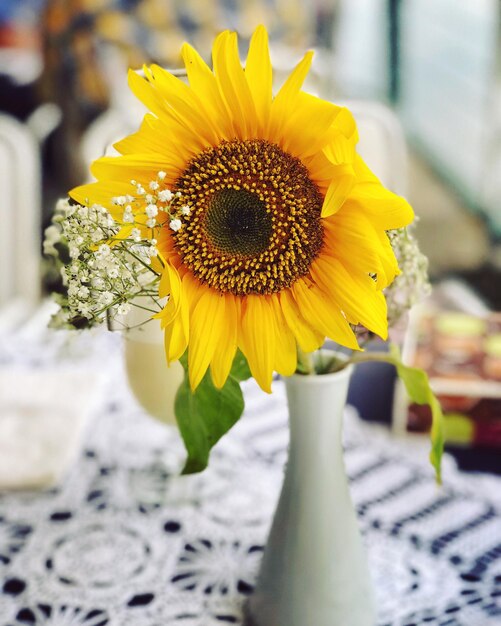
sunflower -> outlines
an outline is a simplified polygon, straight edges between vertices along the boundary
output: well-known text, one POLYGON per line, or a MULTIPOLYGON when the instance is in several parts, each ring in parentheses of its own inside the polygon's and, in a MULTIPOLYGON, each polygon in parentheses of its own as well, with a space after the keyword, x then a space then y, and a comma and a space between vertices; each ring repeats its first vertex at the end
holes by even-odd
MULTIPOLYGON (((352 325, 361 324, 383 338, 387 337, 387 311, 383 291, 400 272, 386 232, 410 224, 414 214, 406 201, 385 189, 356 152, 357 131, 350 111, 301 90, 311 63, 312 51, 305 55, 274 97, 272 93, 272 74, 266 29, 260 25, 253 34, 244 70, 239 59, 236 33, 224 32, 216 38, 213 49, 213 72, 187 43, 182 49, 189 85, 158 66, 144 67, 145 79, 131 71, 128 80, 133 93, 150 109, 138 131, 115 144, 120 156, 99 158, 91 168, 97 182, 76 188, 69 194, 80 203, 101 203, 120 221, 124 202, 142 230, 150 227, 152 214, 163 270, 158 293, 169 298, 160 315, 168 361, 179 359, 187 349, 190 386, 195 390, 209 367, 215 386, 224 386, 238 347, 247 358, 252 374, 264 391, 270 391, 273 371, 290 376, 297 367, 297 347, 308 353, 319 348, 327 337, 356 351, 358 344, 352 325), (160 209, 167 198, 180 209, 175 218, 160 209)), ((130 218, 123 223, 124 237, 131 231, 130 218)))

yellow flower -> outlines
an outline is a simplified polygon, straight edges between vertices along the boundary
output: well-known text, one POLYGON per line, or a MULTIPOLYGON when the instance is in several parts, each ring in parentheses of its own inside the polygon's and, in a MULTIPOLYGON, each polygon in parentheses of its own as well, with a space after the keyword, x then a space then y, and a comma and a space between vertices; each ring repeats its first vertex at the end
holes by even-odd
MULTIPOLYGON (((176 219, 160 211, 157 217, 158 245, 164 267, 159 294, 170 298, 160 315, 168 360, 179 359, 188 347, 189 380, 194 390, 209 367, 216 386, 221 387, 227 379, 237 347, 246 355, 253 375, 264 390, 270 391, 273 370, 291 376, 297 365, 296 343, 307 353, 320 347, 326 336, 351 349, 359 349, 351 324, 362 324, 385 339, 387 332, 386 302, 382 291, 400 271, 385 231, 405 226, 413 220, 412 210, 406 201, 385 189, 356 153, 357 127, 349 111, 300 90, 313 58, 309 51, 273 98, 267 31, 260 25, 253 34, 244 70, 239 59, 236 33, 224 32, 215 39, 212 72, 194 49, 185 43, 182 52, 190 86, 156 65, 144 69, 146 80, 130 71, 130 88, 152 113, 146 115, 140 130, 115 145, 122 156, 100 158, 91 167, 98 182, 73 189, 71 196, 81 203, 96 202, 108 207, 119 220, 123 206, 116 207, 131 199, 131 180, 137 191, 131 209, 143 225, 149 189, 177 192, 172 203, 179 208, 176 219)), ((131 224, 124 223, 123 233, 130 232, 131 224)))

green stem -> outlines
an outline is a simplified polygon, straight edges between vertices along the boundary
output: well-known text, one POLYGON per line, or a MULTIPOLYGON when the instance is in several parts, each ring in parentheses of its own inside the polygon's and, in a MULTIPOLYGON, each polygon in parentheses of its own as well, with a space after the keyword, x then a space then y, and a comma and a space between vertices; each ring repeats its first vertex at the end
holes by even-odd
POLYGON ((154 314, 158 313, 158 311, 142 305, 140 305, 133 301, 131 301, 132 306, 139 308, 148 312, 150 312, 154 314))
POLYGON ((329 362, 329 366, 327 371, 322 373, 334 373, 342 370, 351 364, 355 365, 360 363, 369 362, 382 362, 389 363, 395 366, 401 363, 399 360, 388 353, 357 352, 351 355, 349 359, 345 360, 341 360, 335 359, 329 362))
POLYGON ((296 372, 303 375, 314 375, 315 371, 312 354, 304 351, 297 345, 297 365, 296 372))
POLYGON ((374 352, 366 352, 362 353, 356 353, 352 355, 349 359, 344 365, 355 364, 367 362, 383 362, 391 364, 396 366, 401 364, 400 360, 388 353, 374 352))

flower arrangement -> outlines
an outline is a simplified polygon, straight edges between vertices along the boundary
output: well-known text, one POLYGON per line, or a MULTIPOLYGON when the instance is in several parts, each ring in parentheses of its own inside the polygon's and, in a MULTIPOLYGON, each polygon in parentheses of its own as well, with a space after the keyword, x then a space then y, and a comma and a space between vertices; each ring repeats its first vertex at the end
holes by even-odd
POLYGON ((244 408, 240 382, 251 376, 269 393, 274 372, 284 376, 332 372, 354 361, 381 359, 393 361, 414 402, 431 404, 434 417, 431 459, 439 478, 442 447, 440 410, 423 372, 403 366, 395 350, 386 356, 362 353, 361 344, 373 334, 387 339, 389 319, 392 324, 427 290, 426 265, 409 228, 414 214, 407 201, 385 189, 356 152, 357 129, 350 111, 302 91, 313 55, 308 51, 274 97, 266 29, 258 26, 251 40, 244 70, 239 59, 236 34, 224 31, 214 42, 212 71, 187 43, 181 49, 189 84, 158 66, 144 67, 144 78, 130 70, 129 87, 149 110, 139 130, 114 145, 120 156, 100 158, 91 165, 96 181, 71 190, 69 200, 60 201, 45 243, 46 252, 57 255, 67 293, 59 298, 60 309, 54 320, 55 325, 78 328, 99 324, 109 317, 125 315, 131 306, 144 306, 144 294, 149 298, 152 321, 164 329, 166 359, 181 362, 187 373, 176 398, 176 418, 188 452, 186 472, 204 469, 212 446, 238 420, 244 408), (353 351, 351 359, 324 362, 319 372, 311 356, 328 338, 353 351))

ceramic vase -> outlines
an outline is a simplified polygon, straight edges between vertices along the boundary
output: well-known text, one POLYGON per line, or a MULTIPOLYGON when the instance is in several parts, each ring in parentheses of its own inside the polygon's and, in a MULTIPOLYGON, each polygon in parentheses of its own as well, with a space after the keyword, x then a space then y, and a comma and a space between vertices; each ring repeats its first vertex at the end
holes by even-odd
POLYGON ((295 375, 285 380, 289 408, 290 430, 289 458, 282 490, 264 555, 256 589, 246 608, 246 626, 374 626, 376 622, 371 581, 356 514, 352 503, 343 459, 342 436, 343 415, 351 371, 349 367, 337 373, 312 376, 295 375))

